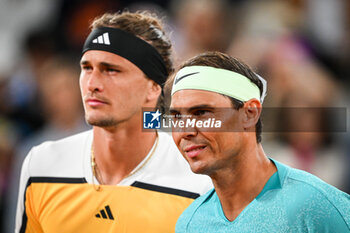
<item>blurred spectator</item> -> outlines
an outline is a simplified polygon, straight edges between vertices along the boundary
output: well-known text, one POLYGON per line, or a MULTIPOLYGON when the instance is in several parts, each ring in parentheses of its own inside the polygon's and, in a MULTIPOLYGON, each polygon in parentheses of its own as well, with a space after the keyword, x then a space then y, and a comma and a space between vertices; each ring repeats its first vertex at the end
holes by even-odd
MULTIPOLYGON (((265 55, 276 46, 277 43, 288 38, 291 40, 299 39, 298 28, 303 20, 303 16, 300 7, 291 3, 292 1, 282 1, 268 0, 263 2, 259 1, 249 1, 241 7, 240 17, 241 21, 229 48, 228 53, 240 59, 255 69, 259 69, 265 61, 265 55)), ((289 51, 282 50, 283 48, 279 47, 280 50, 275 49, 276 52, 281 52, 287 55, 289 51)))
POLYGON ((299 39, 317 61, 333 73, 335 78, 347 82, 350 74, 350 42, 349 38, 350 32, 350 1, 344 0, 337 0, 333 1, 323 0, 288 0, 284 1, 274 0, 259 1, 253 0, 245 3, 241 13, 241 24, 239 24, 238 32, 234 41, 233 46, 230 51, 240 57, 254 67, 253 60, 259 60, 261 55, 269 46, 273 44, 275 39, 281 36, 292 36, 299 39), (246 48, 248 44, 251 46, 248 51, 243 51, 241 45, 246 48))
POLYGON ((317 61, 311 47, 302 33, 303 26, 302 22, 305 18, 305 5, 300 1, 254 1, 246 5, 243 22, 229 50, 230 54, 240 58, 258 70, 268 81, 268 94, 265 104, 270 107, 280 107, 281 112, 273 111, 275 119, 268 122, 264 122, 265 128, 273 128, 268 124, 275 124, 279 132, 292 131, 297 127, 306 131, 276 134, 264 133, 264 148, 268 155, 291 166, 311 172, 327 182, 345 191, 345 172, 347 167, 344 140, 338 140, 337 134, 322 133, 327 125, 336 123, 336 117, 332 116, 333 121, 328 121, 317 111, 307 111, 311 108, 324 107, 346 106, 345 101, 340 102, 344 97, 335 77, 323 66, 317 61), (313 128, 313 132, 308 132, 308 128, 313 128), (299 108, 294 112, 291 107, 299 108), (300 111, 303 107, 306 111, 300 111))
POLYGON ((52 36, 48 33, 40 31, 29 34, 25 42, 23 50, 24 52, 21 61, 17 64, 16 69, 8 78, 6 85, 2 90, 3 91, 2 95, 6 96, 6 101, 2 102, 3 108, 3 113, 16 122, 16 125, 21 137, 26 137, 36 130, 37 130, 43 125, 44 121, 39 101, 38 90, 38 75, 42 64, 54 54, 55 48, 52 36))
MULTIPOLYGON (((53 137, 60 137, 56 132, 61 132, 68 131, 69 133, 62 133, 66 135, 70 133, 76 129, 80 130, 82 126, 86 126, 83 116, 83 111, 79 86, 79 70, 78 61, 69 57, 57 57, 56 57, 46 62, 40 71, 39 80, 39 91, 42 102, 45 117, 47 120, 47 124, 41 132, 49 132, 51 130, 53 137)), ((47 139, 52 137, 48 135, 42 135, 47 139)))
MULTIPOLYGON (((296 81, 295 85, 299 86, 288 90, 288 94, 284 95, 281 104, 283 107, 279 108, 280 112, 277 116, 278 129, 279 133, 275 135, 274 140, 268 140, 264 141, 264 147, 266 152, 269 156, 289 165, 309 172, 314 174, 325 181, 345 191, 345 187, 346 181, 345 177, 348 165, 346 163, 347 160, 344 141, 339 140, 334 132, 329 132, 337 123, 336 110, 330 110, 331 115, 328 116, 322 112, 323 108, 317 109, 317 107, 328 107, 334 105, 334 93, 340 90, 333 87, 331 82, 325 82, 321 76, 317 76, 317 68, 309 72, 305 71, 303 66, 299 66, 302 75, 291 73, 293 80, 304 77, 304 83, 296 81)), ((344 116, 340 121, 345 121, 344 116)))
POLYGON ((5 213, 6 205, 5 195, 6 195, 9 187, 9 183, 10 167, 12 160, 14 151, 14 146, 16 139, 16 135, 13 127, 13 123, 0 116, 0 230, 2 229, 3 221, 1 221, 5 213))
POLYGON ((0 35, 1 33, 0 41, 0 75, 8 73, 15 69, 16 63, 22 63, 23 52, 22 43, 28 34, 34 31, 39 31, 47 27, 51 27, 56 18, 56 10, 59 0, 0 0, 0 35))
POLYGON ((46 119, 46 123, 42 129, 32 135, 26 140, 20 143, 17 147, 11 175, 11 189, 8 196, 7 217, 6 221, 7 225, 7 232, 13 232, 18 189, 19 176, 22 163, 30 148, 43 142, 43 141, 59 139, 89 129, 84 120, 83 111, 79 87, 79 70, 78 61, 74 60, 69 57, 59 57, 57 56, 45 62, 40 70, 38 82, 39 84, 38 88, 43 108, 43 112, 46 119))
POLYGON ((305 21, 303 28, 303 33, 309 42, 311 48, 318 60, 335 74, 337 79, 340 79, 345 81, 350 73, 350 60, 345 58, 350 58, 349 29, 349 17, 350 1, 344 0, 335 0, 331 1, 327 0, 306 0, 304 9, 305 21))
POLYGON ((173 7, 175 12, 177 24, 175 42, 175 47, 179 63, 200 53, 207 51, 215 51, 213 50, 224 52, 229 45, 234 27, 234 21, 232 21, 232 8, 228 1, 224 0, 183 0, 181 1, 174 1, 174 5, 173 7))

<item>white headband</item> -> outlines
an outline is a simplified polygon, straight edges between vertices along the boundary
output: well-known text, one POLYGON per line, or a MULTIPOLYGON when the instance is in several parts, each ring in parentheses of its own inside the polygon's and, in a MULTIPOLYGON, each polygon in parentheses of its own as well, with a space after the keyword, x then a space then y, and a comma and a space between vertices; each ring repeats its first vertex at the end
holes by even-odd
POLYGON ((208 66, 189 66, 183 68, 178 71, 174 80, 172 91, 171 95, 180 90, 186 90, 190 89, 210 91, 226 95, 241 101, 245 102, 251 99, 258 99, 262 104, 266 95, 267 83, 261 76, 257 75, 257 76, 261 81, 263 85, 263 91, 261 95, 258 86, 246 77, 238 73, 229 70, 216 68, 208 66))

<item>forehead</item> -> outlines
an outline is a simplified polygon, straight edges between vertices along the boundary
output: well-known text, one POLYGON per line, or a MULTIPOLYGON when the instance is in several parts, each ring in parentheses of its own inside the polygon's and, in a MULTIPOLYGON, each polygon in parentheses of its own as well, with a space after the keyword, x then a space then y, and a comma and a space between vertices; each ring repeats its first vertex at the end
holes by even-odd
POLYGON ((220 108, 228 108, 233 107, 229 98, 217 93, 209 91, 199 90, 181 90, 176 92, 175 92, 171 99, 171 107, 174 108, 189 108, 194 106, 203 105, 215 107, 220 108))

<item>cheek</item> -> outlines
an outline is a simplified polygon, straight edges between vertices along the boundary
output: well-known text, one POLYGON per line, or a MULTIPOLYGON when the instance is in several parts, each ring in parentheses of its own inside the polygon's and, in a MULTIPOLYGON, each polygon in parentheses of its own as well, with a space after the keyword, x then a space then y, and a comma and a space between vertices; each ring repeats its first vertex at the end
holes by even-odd
POLYGON ((235 145, 239 145, 241 142, 241 138, 242 136, 240 132, 229 132, 231 133, 227 133, 218 140, 219 141, 219 145, 218 145, 221 151, 221 152, 225 153, 229 151, 231 152, 237 149, 237 146, 235 145))
POLYGON ((198 138, 201 138, 200 142, 207 144, 211 149, 212 150, 217 150, 219 144, 220 134, 216 132, 204 131, 198 131, 198 138))
POLYGON ((140 104, 145 97, 146 89, 145 85, 143 85, 143 80, 142 80, 138 82, 120 82, 117 80, 113 80, 113 82, 106 83, 105 86, 106 86, 105 90, 109 92, 110 96, 114 96, 114 98, 122 100, 128 102, 129 105, 136 104, 136 105, 140 104))
POLYGON ((181 138, 181 136, 179 132, 172 132, 172 135, 174 142, 179 149, 181 138))
POLYGON ((148 81, 144 79, 141 79, 140 81, 133 85, 132 84, 134 91, 133 97, 134 96, 138 99, 142 101, 146 98, 148 93, 150 89, 150 86, 148 81))
POLYGON ((84 94, 85 92, 85 91, 86 87, 85 89, 86 83, 83 75, 81 73, 79 80, 79 85, 81 93, 84 94))

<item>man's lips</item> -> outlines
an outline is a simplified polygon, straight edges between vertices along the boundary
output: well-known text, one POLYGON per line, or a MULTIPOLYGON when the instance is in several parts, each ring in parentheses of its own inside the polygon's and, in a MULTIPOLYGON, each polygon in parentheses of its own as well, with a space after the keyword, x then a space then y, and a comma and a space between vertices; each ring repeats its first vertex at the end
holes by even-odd
POLYGON ((190 158, 193 158, 199 155, 207 146, 203 144, 200 144, 196 145, 190 145, 185 147, 184 150, 185 154, 190 158))
POLYGON ((94 107, 101 106, 106 104, 108 103, 100 99, 96 98, 89 98, 85 101, 89 106, 94 107))

